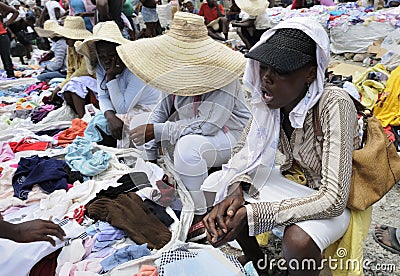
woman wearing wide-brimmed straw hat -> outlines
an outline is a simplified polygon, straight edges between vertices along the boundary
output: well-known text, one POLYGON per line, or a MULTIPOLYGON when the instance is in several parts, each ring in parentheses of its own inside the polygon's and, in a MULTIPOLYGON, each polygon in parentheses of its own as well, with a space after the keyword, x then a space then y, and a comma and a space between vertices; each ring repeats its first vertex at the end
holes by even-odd
POLYGON ((194 241, 205 237, 204 225, 200 222, 206 211, 206 202, 204 194, 199 190, 203 180, 207 177, 209 167, 219 167, 228 160, 232 149, 240 135, 250 115, 238 77, 243 73, 245 62, 244 58, 239 52, 235 52, 210 38, 202 17, 184 12, 176 12, 169 31, 164 35, 154 38, 140 40, 119 46, 117 50, 121 58, 131 71, 145 82, 168 94, 155 109, 150 119, 149 124, 140 126, 131 131, 131 138, 136 145, 145 143, 145 150, 146 160, 156 160, 157 142, 168 141, 175 145, 174 154, 174 165, 182 181, 190 192, 195 207, 193 224, 189 231, 188 239, 194 241), (169 116, 176 110, 175 116, 168 121, 169 116))
POLYGON ((51 57, 39 63, 45 70, 40 74, 36 77, 40 81, 48 81, 54 78, 66 78, 66 68, 67 46, 65 38, 58 35, 53 30, 58 27, 58 23, 52 20, 46 20, 43 28, 35 27, 35 30, 40 37, 50 38, 53 43, 50 51, 45 55, 51 57))
POLYGON ((97 83, 95 78, 88 72, 86 62, 82 55, 78 54, 75 49, 74 45, 76 41, 83 40, 92 35, 86 29, 84 21, 81 17, 75 16, 67 16, 64 22, 64 26, 59 26, 54 29, 55 34, 66 38, 66 42, 68 46, 67 55, 67 75, 65 80, 53 91, 52 100, 58 95, 64 99, 74 110, 81 119, 84 115, 85 111, 84 107, 86 103, 95 103, 98 101, 92 98, 97 96, 97 83))
POLYGON ((91 66, 95 65, 98 88, 98 97, 100 108, 109 123, 111 134, 115 139, 122 139, 124 122, 115 114, 124 114, 138 106, 142 106, 140 110, 156 104, 161 95, 159 91, 147 85, 132 73, 121 60, 118 55, 116 49, 117 46, 130 42, 122 36, 116 23, 111 21, 97 23, 93 30, 93 35, 89 37, 82 42, 77 42, 75 45, 77 52, 85 56, 90 62, 91 66))

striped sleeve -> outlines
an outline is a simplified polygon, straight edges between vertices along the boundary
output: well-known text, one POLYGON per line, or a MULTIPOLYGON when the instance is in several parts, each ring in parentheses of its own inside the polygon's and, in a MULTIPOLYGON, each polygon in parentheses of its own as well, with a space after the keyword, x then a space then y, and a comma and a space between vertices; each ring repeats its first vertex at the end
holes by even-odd
MULTIPOLYGON (((339 216, 344 210, 346 206, 349 194, 352 169, 352 154, 354 147, 354 139, 352 135, 355 126, 357 125, 356 112, 353 104, 349 98, 337 96, 338 97, 331 97, 325 101, 321 110, 321 124, 324 137, 322 154, 321 185, 318 191, 308 196, 283 200, 279 202, 269 202, 255 203, 246 207, 248 216, 250 235, 253 235, 269 231, 276 226, 283 226, 290 225, 297 222, 314 219, 324 219, 339 216)), ((307 143, 312 143, 313 136, 311 135, 309 139, 303 142, 307 143)), ((317 158, 314 152, 310 152, 310 155, 315 155, 311 158, 317 158)))

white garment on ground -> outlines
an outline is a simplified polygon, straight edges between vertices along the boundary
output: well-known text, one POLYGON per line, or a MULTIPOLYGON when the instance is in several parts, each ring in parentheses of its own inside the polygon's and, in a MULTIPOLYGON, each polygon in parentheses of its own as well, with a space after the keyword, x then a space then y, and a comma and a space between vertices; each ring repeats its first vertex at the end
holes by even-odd
POLYGON ((54 246, 48 242, 41 241, 28 243, 19 243, 6 239, 0 239, 0 254, 2 257, 0 260, 1 273, 4 275, 23 276, 28 275, 33 266, 44 257, 64 246, 66 240, 74 238, 85 232, 84 227, 79 225, 76 221, 72 220, 62 227, 66 235, 63 242, 55 237, 56 246, 54 246))
POLYGON ((194 135, 187 135, 180 138, 175 146, 174 155, 174 166, 182 181, 190 193, 194 202, 195 212, 196 215, 203 215, 206 211, 206 201, 203 193, 200 189, 201 185, 208 175, 208 168, 221 166, 222 164, 227 162, 230 157, 232 149, 238 140, 229 132, 225 133, 223 130, 219 130, 216 135, 212 136, 194 135))
MULTIPOLYGON (((267 178, 267 182, 262 187, 259 198, 257 199, 245 195, 245 200, 251 203, 262 202, 276 202, 291 198, 296 198, 306 196, 317 192, 317 191, 289 180, 282 176, 278 167, 275 167, 271 172, 269 178, 265 177, 268 170, 260 170, 252 182, 264 182, 267 178)), ((322 251, 337 240, 343 236, 347 229, 350 221, 350 212, 347 208, 340 216, 328 219, 310 220, 294 223, 308 234, 322 251)), ((210 175, 203 184, 202 189, 209 191, 217 191, 218 188, 216 184, 222 173, 221 170, 210 175)))

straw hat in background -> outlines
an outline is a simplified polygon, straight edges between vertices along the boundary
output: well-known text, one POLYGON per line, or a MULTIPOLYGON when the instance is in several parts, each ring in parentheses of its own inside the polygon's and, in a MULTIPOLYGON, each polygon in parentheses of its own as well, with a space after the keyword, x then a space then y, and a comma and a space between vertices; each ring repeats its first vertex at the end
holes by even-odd
POLYGON ((44 22, 43 28, 39 27, 34 27, 35 30, 37 34, 41 37, 52 38, 59 35, 54 32, 55 29, 59 26, 57 22, 53 20, 48 20, 44 22))
POLYGON ((54 32, 59 35, 69 39, 79 40, 83 40, 87 38, 93 34, 87 30, 85 26, 85 23, 82 17, 78 16, 67 16, 64 22, 64 26, 58 26, 58 27, 54 29, 54 32))
POLYGON ((95 42, 100 41, 105 41, 115 43, 119 45, 124 44, 130 42, 130 40, 125 39, 122 35, 117 24, 113 21, 107 21, 105 22, 100 22, 95 25, 93 29, 93 34, 82 42, 80 41, 75 42, 75 48, 78 53, 84 56, 89 60, 91 65, 94 66, 97 64, 97 58, 96 53, 95 42))
POLYGON ((236 3, 239 8, 246 13, 252 16, 256 16, 260 15, 265 12, 269 5, 269 1, 267 0, 235 0, 236 3))
POLYGON ((163 92, 180 96, 192 96, 204 94, 220 88, 232 82, 242 74, 244 70, 246 62, 242 54, 234 51, 220 43, 215 41, 209 37, 204 21, 203 17, 194 14, 183 12, 176 12, 169 31, 165 34, 154 38, 143 39, 127 43, 117 47, 118 54, 127 67, 137 76, 146 83, 158 89, 163 92))

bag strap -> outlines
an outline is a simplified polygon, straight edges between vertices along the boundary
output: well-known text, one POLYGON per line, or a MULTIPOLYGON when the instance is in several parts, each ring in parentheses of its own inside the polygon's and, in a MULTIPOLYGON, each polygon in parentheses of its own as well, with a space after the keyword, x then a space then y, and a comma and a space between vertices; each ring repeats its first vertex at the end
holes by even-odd
MULTIPOLYGON (((350 95, 349 95, 357 111, 357 114, 361 115, 363 118, 363 135, 361 143, 361 148, 364 146, 366 139, 368 123, 368 118, 372 117, 373 116, 372 111, 364 106, 357 100, 350 95)), ((313 108, 313 121, 312 119, 314 134, 315 136, 320 145, 322 151, 323 143, 323 135, 319 112, 319 103, 318 101, 313 108)))

